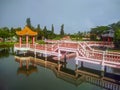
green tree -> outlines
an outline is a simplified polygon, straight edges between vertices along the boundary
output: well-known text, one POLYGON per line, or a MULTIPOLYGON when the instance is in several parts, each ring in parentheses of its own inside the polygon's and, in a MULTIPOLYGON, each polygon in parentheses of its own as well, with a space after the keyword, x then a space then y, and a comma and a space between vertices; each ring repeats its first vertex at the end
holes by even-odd
POLYGON ((43 35, 43 32, 41 28, 40 29, 40 24, 38 24, 36 30, 38 34, 37 37, 37 39, 42 39, 43 35))
POLYGON ((43 30, 44 38, 46 38, 47 40, 48 36, 47 33, 47 29, 45 25, 43 30))
POLYGON ((31 30, 32 28, 31 22, 30 18, 27 18, 26 20, 26 24, 31 30))
POLYGON ((49 39, 53 39, 52 32, 51 30, 47 30, 47 38, 49 39))
POLYGON ((118 23, 114 23, 109 25, 111 28, 112 29, 114 30, 114 36, 113 41, 116 48, 120 48, 120 21, 116 22, 118 23))
POLYGON ((61 25, 60 36, 63 37, 64 35, 64 24, 61 25))
POLYGON ((109 30, 109 26, 98 26, 96 27, 91 29, 90 34, 90 39, 92 40, 96 40, 97 38, 98 37, 96 36, 101 37, 101 35, 104 31, 109 30))
POLYGON ((16 32, 14 28, 12 27, 10 30, 10 36, 11 38, 16 35, 16 32))
POLYGON ((79 31, 78 31, 77 35, 79 40, 82 39, 83 35, 83 33, 79 31))
POLYGON ((114 31, 118 29, 119 27, 120 29, 120 21, 116 22, 118 23, 114 23, 109 25, 114 31))
POLYGON ((6 40, 9 36, 10 38, 9 28, 5 27, 3 28, 1 28, 0 31, 0 37, 2 37, 4 42, 5 42, 5 38, 6 40))
POLYGON ((120 48, 120 28, 119 28, 115 30, 114 37, 114 44, 116 48, 120 48))
POLYGON ((52 23, 51 33, 51 37, 53 40, 54 36, 54 27, 52 23))

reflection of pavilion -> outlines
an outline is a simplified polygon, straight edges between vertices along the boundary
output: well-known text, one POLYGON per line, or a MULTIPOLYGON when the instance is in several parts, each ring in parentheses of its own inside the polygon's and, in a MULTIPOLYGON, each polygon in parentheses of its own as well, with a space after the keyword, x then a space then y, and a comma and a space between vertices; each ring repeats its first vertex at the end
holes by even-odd
POLYGON ((19 61, 20 67, 21 69, 23 65, 26 64, 26 69, 29 69, 29 65, 31 57, 27 56, 28 57, 24 56, 15 56, 15 59, 18 63, 19 61))
POLYGON ((21 54, 22 55, 15 56, 15 61, 19 63, 20 66, 19 67, 17 71, 17 74, 23 74, 27 76, 28 76, 34 72, 35 72, 39 71, 37 70, 37 66, 33 63, 35 62, 31 62, 31 58, 33 58, 26 55, 25 56, 21 54))
POLYGON ((26 66, 19 67, 17 71, 17 74, 23 74, 27 76, 28 76, 34 72, 38 72, 37 67, 32 65, 29 65, 29 69, 26 68, 26 66))
MULTIPOLYGON (((81 84, 86 82, 91 84, 99 86, 106 89, 113 90, 120 90, 120 84, 119 80, 120 81, 119 77, 120 77, 119 75, 109 74, 111 73, 106 73, 103 75, 101 75, 101 71, 90 70, 89 68, 82 67, 75 70, 71 70, 71 69, 65 67, 64 64, 65 63, 60 63, 60 66, 58 65, 59 64, 48 60, 43 60, 39 58, 40 59, 32 57, 31 56, 30 62, 41 66, 52 70, 56 76, 57 77, 65 81, 75 85, 75 86, 79 86, 81 84), (93 72, 90 72, 91 71, 93 72), (112 76, 113 75, 115 76, 112 76), (110 77, 111 76, 113 77, 110 77)), ((18 69, 17 73, 22 73, 27 75, 27 76, 31 74, 32 72, 36 72, 37 70, 37 68, 32 66, 29 66, 29 69, 25 69, 27 68, 24 66, 23 67, 18 69)))

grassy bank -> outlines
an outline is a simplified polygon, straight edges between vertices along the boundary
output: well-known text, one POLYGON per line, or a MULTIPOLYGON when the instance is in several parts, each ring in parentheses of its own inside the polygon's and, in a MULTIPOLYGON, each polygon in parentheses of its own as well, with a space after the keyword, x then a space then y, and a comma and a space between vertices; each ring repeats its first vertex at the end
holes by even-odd
POLYGON ((108 51, 117 52, 119 52, 120 54, 120 49, 108 49, 108 51))
POLYGON ((15 42, 0 42, 0 48, 3 48, 10 47, 14 46, 15 42))

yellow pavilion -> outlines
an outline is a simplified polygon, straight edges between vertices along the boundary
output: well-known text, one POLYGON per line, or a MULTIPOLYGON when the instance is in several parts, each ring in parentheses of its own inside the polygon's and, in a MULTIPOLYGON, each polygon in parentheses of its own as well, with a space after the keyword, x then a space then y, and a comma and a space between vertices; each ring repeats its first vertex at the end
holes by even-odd
POLYGON ((26 38, 26 47, 28 47, 29 36, 30 37, 32 37, 32 44, 36 43, 35 42, 35 37, 37 34, 38 33, 33 31, 27 26, 26 25, 24 29, 20 31, 16 31, 16 33, 19 37, 19 44, 21 48, 22 41, 22 37, 25 36, 26 38))

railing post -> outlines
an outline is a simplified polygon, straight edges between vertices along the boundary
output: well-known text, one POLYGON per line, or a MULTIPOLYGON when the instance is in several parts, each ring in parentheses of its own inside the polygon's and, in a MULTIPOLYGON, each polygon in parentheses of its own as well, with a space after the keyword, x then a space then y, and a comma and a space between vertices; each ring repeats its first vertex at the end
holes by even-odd
POLYGON ((58 71, 60 71, 60 49, 58 49, 58 71))
POLYGON ((79 48, 79 41, 77 44, 77 48, 79 51, 80 46, 79 48))
POLYGON ((88 52, 90 51, 86 50, 86 56, 88 59, 89 53, 88 52))
MULTIPOLYGON (((47 46, 45 42, 45 57, 44 55, 45 59, 45 68, 47 64, 47 46)), ((45 41, 46 43, 46 40, 45 41)))
POLYGON ((60 49, 58 49, 58 61, 60 61, 60 49))
POLYGON ((34 45, 34 53, 36 59, 36 42, 34 45))
POLYGON ((57 41, 58 47, 59 50, 59 41, 57 41))
POLYGON ((52 50, 51 48, 53 54, 53 41, 52 43, 52 50))
POLYGON ((103 57, 101 65, 101 76, 104 76, 105 64, 104 66, 105 55, 105 51, 103 51, 103 57))
POLYGON ((92 50, 92 58, 94 58, 94 47, 92 50))
POLYGON ((47 45, 45 43, 45 61, 47 61, 47 45))
POLYGON ((58 71, 60 71, 60 50, 59 41, 57 41, 58 47, 58 71))

